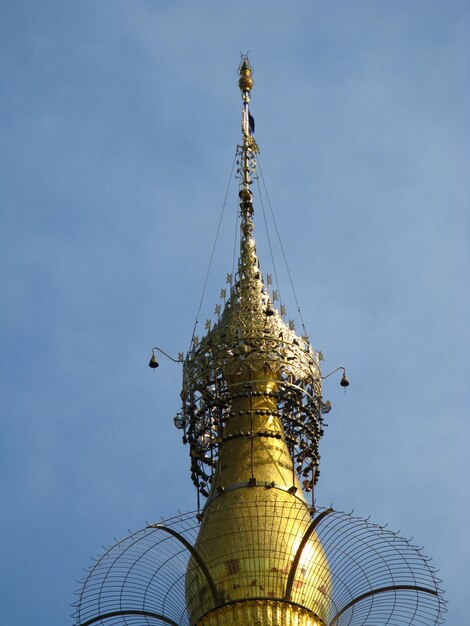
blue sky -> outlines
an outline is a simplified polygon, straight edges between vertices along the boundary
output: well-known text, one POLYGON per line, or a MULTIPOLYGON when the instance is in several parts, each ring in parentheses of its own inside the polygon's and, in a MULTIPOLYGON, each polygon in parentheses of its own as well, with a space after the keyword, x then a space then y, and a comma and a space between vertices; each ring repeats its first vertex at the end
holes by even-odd
MULTIPOLYGON (((76 580, 105 543, 151 521, 195 508, 186 452, 171 420, 179 408, 180 370, 168 360, 154 375, 147 366, 151 346, 158 345, 174 355, 188 346, 239 133, 240 101, 236 81, 240 51, 250 51, 256 82, 252 106, 261 153, 261 164, 312 345, 325 353, 325 372, 345 364, 352 384, 345 394, 333 378, 324 387, 333 407, 321 446, 322 470, 317 496, 320 503, 366 516, 414 538, 440 569, 449 601, 448 624, 463 624, 467 616, 469 485, 468 438, 469 195, 470 9, 468 2, 276 1, 265 2, 47 1, 2 0, 0 7, 1 137, 1 379, 2 407, 0 448, 2 500, 1 623, 64 626, 69 620, 76 580)), ((210 316, 231 265, 237 198, 229 196, 201 318, 210 316)), ((264 272, 271 270, 261 214, 255 198, 257 247, 264 272)), ((296 311, 277 249, 283 290, 289 311, 296 311)))

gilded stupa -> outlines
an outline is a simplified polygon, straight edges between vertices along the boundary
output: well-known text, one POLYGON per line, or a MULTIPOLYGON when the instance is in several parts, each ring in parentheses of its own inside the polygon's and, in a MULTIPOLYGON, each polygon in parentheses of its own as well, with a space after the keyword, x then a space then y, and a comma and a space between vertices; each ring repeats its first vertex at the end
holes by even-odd
MULTIPOLYGON (((329 509, 316 508, 314 500, 307 501, 319 476, 318 444, 323 432, 323 416, 332 406, 322 396, 321 355, 314 350, 306 334, 299 336, 275 306, 275 300, 261 271, 253 231, 254 201, 252 183, 256 176, 258 147, 253 134, 254 121, 249 108, 254 74, 246 55, 239 66, 239 84, 242 100, 242 142, 237 148, 239 190, 240 250, 236 274, 227 276, 228 292, 223 288, 224 306, 218 307, 216 323, 206 325, 207 333, 202 339, 193 335, 190 350, 177 359, 183 368, 182 409, 174 420, 190 450, 191 477, 198 493, 198 510, 146 527, 111 546, 91 567, 79 590, 75 616, 75 626, 103 625, 242 626, 412 626, 441 624, 444 607, 436 573, 415 545, 386 529, 359 518, 329 509)), ((157 362, 154 348, 150 366, 157 367, 157 362)), ((342 385, 349 385, 343 367, 342 385)))

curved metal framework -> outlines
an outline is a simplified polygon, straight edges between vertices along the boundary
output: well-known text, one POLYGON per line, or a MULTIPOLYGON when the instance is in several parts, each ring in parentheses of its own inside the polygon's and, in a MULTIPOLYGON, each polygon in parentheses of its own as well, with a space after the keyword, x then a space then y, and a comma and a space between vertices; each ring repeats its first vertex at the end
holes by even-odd
POLYGON ((291 600, 292 594, 292 589, 300 560, 309 541, 319 523, 328 515, 333 512, 333 509, 326 509, 313 519, 310 525, 304 535, 300 543, 291 566, 286 586, 285 599, 287 600, 291 600))
POLYGON ((178 624, 172 620, 154 612, 142 610, 120 610, 102 614, 87 621, 82 623, 81 626, 90 626, 99 622, 103 623, 115 617, 124 618, 132 616, 147 618, 168 624, 171 626, 178 626, 178 624))
MULTIPOLYGON (((305 551, 313 555, 317 541, 321 543, 327 563, 314 563, 312 567, 328 567, 331 573, 330 612, 326 626, 408 626, 412 624, 431 626, 442 623, 445 606, 436 573, 418 547, 389 530, 352 515, 326 509, 315 518, 294 555, 285 555, 290 568, 286 575, 286 592, 281 601, 304 605, 313 601, 295 594, 300 555, 305 551)), ((103 626, 169 624, 173 626, 189 626, 185 581, 189 568, 205 569, 195 560, 192 548, 198 534, 199 524, 195 513, 188 513, 134 533, 113 545, 92 566, 82 584, 76 605, 75 626, 98 624, 103 626)), ((264 515, 280 514, 272 503, 258 504, 256 508, 265 507, 264 515)), ((213 609, 225 603, 213 596, 213 609)), ((246 515, 251 516, 256 513, 247 506, 246 515)), ((320 588, 314 592, 323 594, 327 591, 320 588)), ((293 514, 285 510, 282 515, 293 514)))
POLYGON ((213 579, 205 563, 196 548, 192 544, 173 528, 160 524, 152 526, 156 529, 166 532, 176 538, 190 553, 203 573, 209 587, 212 596, 212 600, 215 605, 218 605, 220 601, 219 595, 213 579))

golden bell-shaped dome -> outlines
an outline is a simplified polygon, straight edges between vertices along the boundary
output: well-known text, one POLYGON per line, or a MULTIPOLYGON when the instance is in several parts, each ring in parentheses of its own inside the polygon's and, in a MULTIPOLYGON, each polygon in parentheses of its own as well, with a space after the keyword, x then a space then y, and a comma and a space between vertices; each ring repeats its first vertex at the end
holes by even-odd
POLYGON ((301 545, 312 524, 309 508, 301 498, 286 492, 261 486, 236 489, 210 504, 206 509, 196 545, 197 550, 207 566, 219 594, 218 606, 214 606, 206 580, 195 563, 191 560, 186 577, 186 600, 192 624, 245 625, 252 623, 276 624, 275 615, 283 615, 278 624, 293 624, 304 626, 324 623, 330 610, 331 578, 328 562, 315 532, 301 545), (260 606, 270 607, 273 616, 267 621, 259 621, 260 606), (237 615, 251 615, 252 619, 243 621, 237 615), (243 607, 235 610, 235 603, 243 607), (230 612, 224 609, 231 606, 230 612))

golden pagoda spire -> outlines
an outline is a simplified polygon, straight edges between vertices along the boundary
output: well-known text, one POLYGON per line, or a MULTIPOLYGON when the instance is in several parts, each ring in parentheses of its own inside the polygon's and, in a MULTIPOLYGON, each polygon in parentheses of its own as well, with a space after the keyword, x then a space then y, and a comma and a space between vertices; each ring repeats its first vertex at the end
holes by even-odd
MULTIPOLYGON (((240 252, 236 277, 226 276, 231 291, 221 290, 225 307, 216 306, 217 323, 206 323, 207 335, 200 340, 194 336, 188 354, 174 359, 159 348, 154 348, 149 367, 157 368, 155 349, 183 365, 182 409, 174 423, 183 430, 183 442, 189 444, 192 478, 198 493, 198 511, 147 526, 117 542, 93 563, 82 584, 76 606, 76 626, 111 623, 162 623, 172 626, 320 626, 410 624, 441 625, 445 606, 436 572, 414 544, 383 527, 331 509, 315 511, 313 489, 318 476, 318 443, 323 433, 322 416, 331 406, 322 400, 320 359, 305 336, 300 338, 273 307, 259 264, 253 233, 253 199, 250 187, 256 174, 254 124, 248 107, 253 86, 252 69, 247 57, 241 57, 239 86, 242 94, 242 143, 237 147, 241 225, 240 252), (305 493, 312 495, 312 505, 307 504, 305 493)), ((342 367, 343 372, 342 387, 349 385, 342 367)))
POLYGON ((239 72, 243 104, 242 117, 242 144, 239 148, 241 236, 238 273, 218 322, 187 356, 184 366, 182 425, 191 448, 192 474, 200 493, 208 498, 201 516, 202 522, 195 549, 207 567, 219 595, 217 604, 208 592, 207 578, 191 559, 186 578, 186 595, 191 624, 214 626, 257 623, 317 626, 323 624, 329 609, 330 573, 324 552, 314 532, 302 543, 312 523, 311 509, 306 502, 297 474, 301 471, 308 492, 312 489, 318 464, 317 443, 321 433, 321 379, 318 356, 306 340, 296 336, 273 307, 261 273, 253 233, 253 202, 250 187, 256 166, 255 157, 258 148, 251 133, 250 94, 253 86, 252 69, 247 57, 243 57, 239 72))
MULTIPOLYGON (((305 336, 299 337, 274 308, 261 272, 253 232, 253 200, 251 184, 256 175, 254 124, 249 108, 253 82, 251 65, 245 55, 239 67, 239 84, 242 95, 242 143, 237 147, 241 225, 240 252, 236 276, 226 275, 229 288, 220 290, 225 306, 216 305, 217 323, 206 322, 207 335, 200 340, 194 336, 189 352, 174 359, 159 347, 153 349, 149 367, 158 368, 155 350, 183 365, 182 409, 174 424, 183 431, 183 440, 190 448, 191 476, 198 493, 198 511, 155 523, 118 541, 95 561, 84 578, 76 602, 75 626, 114 623, 156 623, 171 626, 316 626, 415 624, 434 626, 441 624, 445 606, 436 572, 414 544, 383 527, 331 509, 315 511, 313 489, 318 476, 318 443, 323 433, 322 414, 330 411, 330 404, 322 400, 320 358, 305 336)), ((349 385, 342 367, 330 373, 343 370, 342 387, 349 385)))

